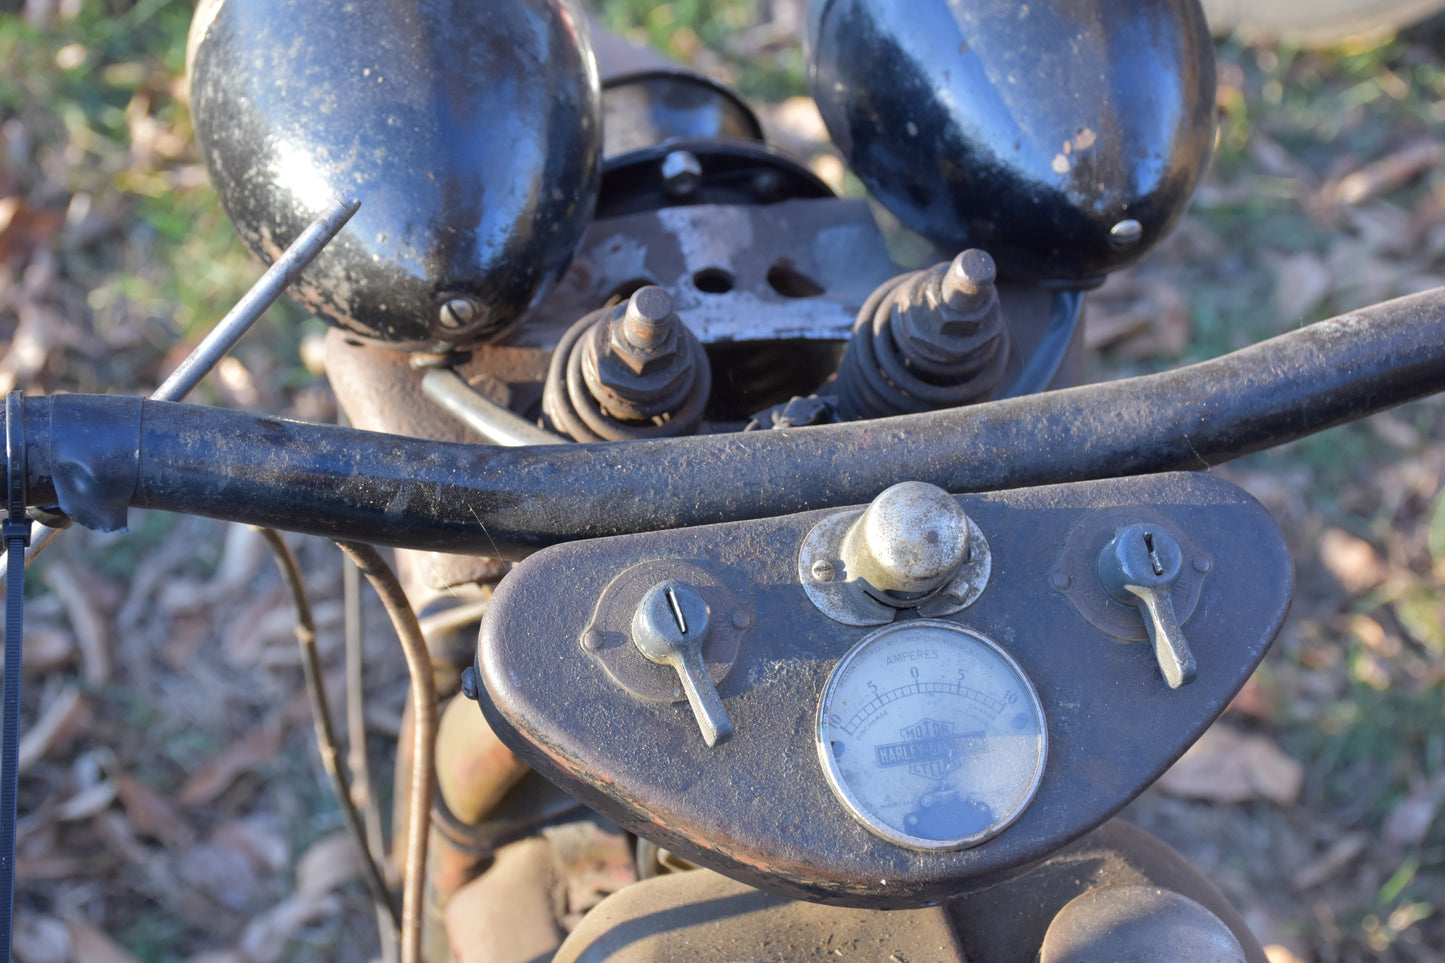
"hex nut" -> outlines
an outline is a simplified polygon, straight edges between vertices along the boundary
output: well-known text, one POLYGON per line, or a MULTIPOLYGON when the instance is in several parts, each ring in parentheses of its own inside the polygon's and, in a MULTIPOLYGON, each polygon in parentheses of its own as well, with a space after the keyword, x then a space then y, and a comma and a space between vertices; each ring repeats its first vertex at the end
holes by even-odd
POLYGON ((703 171, 699 160, 691 151, 677 150, 668 153, 662 160, 660 171, 664 193, 674 198, 686 197, 695 193, 701 184, 703 171))
POLYGON ((962 251, 948 266, 940 265, 919 274, 913 282, 904 286, 895 297, 893 330, 905 351, 938 364, 949 365, 969 360, 996 335, 1001 313, 995 284, 996 268, 990 255, 978 248, 962 251))
MULTIPOLYGON (((634 293, 625 307, 614 311, 606 323, 605 353, 614 357, 636 376, 652 374, 668 366, 678 353, 680 341, 679 325, 672 300, 665 290, 656 286, 646 286, 634 293)), ((599 370, 603 360, 599 356, 599 370)))

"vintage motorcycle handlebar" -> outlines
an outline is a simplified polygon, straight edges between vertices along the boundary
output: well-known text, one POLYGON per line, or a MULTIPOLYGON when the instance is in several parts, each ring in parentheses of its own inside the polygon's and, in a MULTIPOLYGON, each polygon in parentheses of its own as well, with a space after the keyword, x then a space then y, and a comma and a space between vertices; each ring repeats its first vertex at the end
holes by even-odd
MULTIPOLYGON (((1261 507, 1218 478, 1129 476, 1202 469, 1445 389, 1445 287, 1351 312, 1202 363, 1152 375, 1036 393, 1077 350, 1081 291, 1145 255, 1181 218, 1214 143, 1215 77, 1205 21, 1195 2, 1057 3, 1000 15, 980 4, 834 0, 809 5, 807 59, 818 111, 849 167, 901 224, 958 261, 901 275, 873 218, 770 146, 747 106, 715 82, 670 71, 601 71, 573 0, 402 6, 261 0, 200 4, 187 51, 189 96, 202 157, 241 237, 267 260, 327 191, 366 194, 366 211, 347 193, 309 267, 292 294, 339 330, 327 362, 341 410, 369 431, 179 403, 259 311, 242 305, 155 396, 8 396, 5 415, 10 570, 0 864, 13 841, 25 514, 102 531, 123 529, 134 506, 335 538, 380 589, 409 661, 412 727, 398 742, 400 909, 355 812, 348 821, 367 860, 384 943, 399 935, 403 961, 440 958, 434 936, 495 960, 485 923, 441 921, 450 904, 518 916, 496 847, 577 807, 510 790, 536 774, 654 846, 776 897, 868 911, 875 932, 918 927, 879 911, 934 906, 941 940, 976 958, 1030 960, 1081 897, 1112 891, 1129 914, 1148 902, 1116 872, 1085 880, 1072 861, 1091 851, 1192 903, 1250 961, 1262 959, 1241 918, 1196 874, 1104 821, 1152 781, 1222 712, 1279 631, 1294 584, 1286 548, 1261 507), (465 422, 484 403, 483 377, 508 392, 503 411, 542 419, 580 442, 496 447, 395 417, 421 396, 465 422), (411 594, 372 550, 356 542, 474 557, 411 594), (818 384, 819 408, 844 418, 946 402, 942 411, 748 431, 818 384), (461 604, 427 637, 417 619, 432 588, 484 603, 480 630, 458 628, 481 610, 461 604), (929 541, 955 546, 927 577, 874 556, 929 541), (906 809, 892 829, 837 762, 845 757, 906 809), (840 714, 854 700, 886 742, 854 741, 840 714), (595 375, 591 399, 619 428, 589 426, 572 388, 595 375), (867 361, 885 322, 916 352, 867 361), (348 406, 347 384, 396 389, 348 406), (708 324, 772 305, 750 328, 708 324), (682 92, 699 99, 681 118, 659 121, 682 92), (864 403, 882 379, 903 402, 864 403), (438 679, 462 694, 437 711, 438 679), (996 910, 1011 901, 1029 905, 1027 922, 996 910), (711 392, 714 368, 737 390, 711 392), (1151 641, 1154 658, 1115 643, 1151 641), (794 351, 806 363, 768 368, 794 351)), ((271 539, 294 596, 314 715, 328 718, 300 576, 280 537, 271 539)), ((618 929, 665 939, 672 924, 640 883, 618 929)), ((664 892, 715 917, 716 898, 697 874, 664 892)), ((1155 929, 1175 948, 1186 928, 1159 915, 1155 929)), ((346 782, 327 764, 338 799, 350 806, 346 782)), ((335 759, 335 738, 318 729, 323 759, 335 759)), ((364 712, 352 737, 365 764, 364 712)), ((581 930, 572 948, 606 946, 581 930)))
POLYGON ((55 507, 86 527, 109 531, 124 527, 127 507, 158 509, 392 546, 516 559, 562 541, 764 517, 864 502, 902 476, 929 482, 953 492, 973 492, 1207 467, 1445 389, 1445 289, 1437 289, 1345 314, 1205 362, 1160 373, 942 411, 837 425, 630 442, 508 448, 429 441, 203 407, 112 396, 67 395, 28 399, 23 408, 27 502, 55 507))

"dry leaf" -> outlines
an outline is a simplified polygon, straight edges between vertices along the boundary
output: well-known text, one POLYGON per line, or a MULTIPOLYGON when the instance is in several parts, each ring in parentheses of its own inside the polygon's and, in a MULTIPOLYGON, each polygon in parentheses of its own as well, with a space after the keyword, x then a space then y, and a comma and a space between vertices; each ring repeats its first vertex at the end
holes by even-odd
POLYGON ((1321 856, 1297 871, 1291 877, 1291 883, 1296 890, 1302 890, 1314 887, 1326 881, 1335 875, 1364 851, 1370 842, 1370 838, 1366 833, 1355 832, 1347 834, 1336 840, 1321 856))
POLYGON ((224 405, 228 407, 253 408, 261 403, 261 395, 254 377, 243 361, 234 355, 228 355, 217 363, 212 379, 224 405))
POLYGON ((1311 186, 1315 181, 1315 175, 1310 169, 1299 161, 1280 143, 1259 131, 1252 131, 1247 146, 1250 157, 1264 173, 1276 178, 1299 181, 1302 186, 1311 186))
POLYGON ((116 772, 110 776, 132 829, 137 833, 156 839, 173 849, 180 849, 193 844, 194 834, 184 814, 173 804, 140 780, 124 772, 116 772))
POLYGON ((277 586, 270 590, 259 594, 235 617, 223 643, 223 655, 228 664, 240 668, 254 666, 270 640, 284 636, 294 640, 293 630, 295 615, 284 586, 277 586))
POLYGON ((65 924, 70 940, 74 959, 86 963, 140 963, 137 959, 102 931, 83 921, 76 919, 68 919, 65 924))
POLYGON ((159 594, 159 603, 171 613, 190 612, 207 608, 223 600, 236 597, 252 580, 265 555, 265 545, 257 529, 250 525, 232 524, 226 527, 225 542, 221 561, 213 577, 209 581, 178 580, 163 587, 159 594))
POLYGON ((53 626, 33 626, 26 624, 23 630, 22 669, 27 674, 40 674, 57 668, 72 657, 75 646, 69 634, 53 626))
POLYGON ((1321 561, 1347 591, 1353 595, 1363 594, 1382 582, 1386 574, 1386 567, 1373 547, 1367 542, 1339 528, 1327 528, 1320 538, 1319 549, 1321 561))
POLYGON ((1188 344, 1192 334, 1192 325, 1184 296, 1173 284, 1161 278, 1136 273, 1120 272, 1110 278, 1091 300, 1085 331, 1086 346, 1092 349, 1107 348, 1119 356, 1133 360, 1177 356, 1188 344))
POLYGON ((272 761, 280 752, 283 735, 282 727, 275 720, 264 724, 239 741, 235 743, 187 780, 178 793, 178 799, 183 806, 203 806, 215 801, 240 775, 272 761))
POLYGON ((792 154, 805 157, 827 148, 830 142, 826 126, 814 100, 806 96, 795 96, 775 105, 765 105, 760 112, 761 119, 769 135, 769 142, 777 142, 792 154))
POLYGON ((1297 799, 1303 783, 1303 767, 1283 752, 1270 740, 1262 736, 1245 734, 1231 727, 1217 724, 1209 729, 1158 781, 1159 788, 1169 795, 1229 804, 1264 799, 1283 806, 1292 805, 1297 799))
POLYGON ((1403 451, 1412 452, 1418 450, 1424 438, 1421 432, 1412 424, 1392 413, 1386 412, 1369 417, 1365 423, 1378 438, 1403 451))
POLYGON ((1268 963, 1306 963, 1306 961, 1282 944, 1270 944, 1264 947, 1264 952, 1268 963))
POLYGON ((90 710, 78 688, 68 685, 46 706, 34 724, 23 732, 18 749, 18 771, 23 773, 46 756, 54 747, 84 730, 90 720, 90 710))
POLYGON ((110 850, 129 863, 140 866, 146 865, 152 858, 151 853, 139 843, 124 815, 112 810, 100 813, 92 822, 92 826, 100 839, 110 850))
POLYGON ((93 858, 83 858, 48 854, 39 856, 16 855, 16 881, 25 882, 35 882, 51 880, 60 880, 84 876, 97 876, 97 861, 93 858))
MULTIPOLYGON (((1296 936, 1292 927, 1275 916, 1264 904, 1264 900, 1256 900, 1248 903, 1240 908, 1240 913, 1249 932, 1253 933, 1264 947, 1277 946, 1283 953, 1302 952, 1304 945, 1296 936)), ((1291 958, 1285 955, 1282 960, 1291 958)))
POLYGON ((1279 693, 1275 685, 1262 682, 1260 674, 1252 675, 1230 703, 1229 709, 1257 719, 1266 720, 1272 719, 1279 705, 1279 693))
POLYGON ((269 873, 276 873, 289 863, 289 848, 278 820, 258 815, 226 823, 217 828, 212 838, 214 842, 230 846, 242 853, 259 868, 269 873))
POLYGON ((1333 244, 1326 260, 1333 279, 1333 288, 1338 299, 1357 304, 1368 304, 1395 297, 1401 275, 1398 256, 1385 254, 1366 242, 1356 239, 1345 239, 1333 244))
POLYGON ((337 832, 314 843, 301 857, 296 866, 296 891, 302 897, 316 899, 326 895, 360 874, 362 866, 362 860, 356 844, 347 832, 337 832))
POLYGON ((250 923, 243 934, 240 947, 248 963, 279 963, 289 942, 300 929, 320 917, 340 911, 340 903, 334 896, 315 900, 299 896, 292 896, 250 923))
POLYGON ((181 577, 186 569, 195 559, 195 544, 192 538, 174 537, 167 540, 154 552, 147 556, 146 564, 138 568, 130 579, 127 594, 116 615, 115 624, 123 632, 135 629, 145 619, 152 617, 158 608, 155 598, 164 586, 181 577))
POLYGON ((1345 621, 1348 632, 1361 642, 1373 654, 1385 659, 1394 659, 1399 657, 1402 649, 1402 642, 1398 636, 1387 632, 1380 622, 1368 615, 1358 614, 1347 617, 1345 621))
POLYGON ((1409 212, 1387 201, 1381 200, 1364 207, 1349 209, 1346 218, 1349 229, 1360 241, 1373 250, 1399 256, 1407 256, 1415 253, 1410 242, 1411 216, 1409 212))
POLYGON ((809 166, 813 173, 823 181, 835 192, 841 194, 845 191, 846 166, 842 160, 833 154, 819 154, 810 161, 809 166))
POLYGON ((1445 144, 1427 141, 1412 144, 1368 165, 1325 188, 1327 195, 1345 204, 1357 204, 1369 198, 1391 191, 1445 161, 1445 144))
POLYGON ((1287 473, 1279 471, 1245 471, 1229 466, 1215 470, 1222 476, 1242 488, 1261 503, 1276 519, 1297 519, 1309 515, 1309 509, 1302 496, 1302 492, 1307 491, 1313 481, 1313 475, 1307 471, 1294 471, 1287 473))
POLYGON ((87 684, 94 687, 102 687, 109 679, 111 668, 111 643, 105 619, 98 611, 94 603, 92 589, 79 574, 63 562, 57 559, 49 562, 46 568, 46 581, 62 601, 81 648, 83 676, 87 684))
POLYGON ((31 205, 23 196, 11 195, 0 199, 0 261, 14 262, 27 258, 34 252, 51 241, 64 225, 65 213, 63 208, 38 208, 31 205))
POLYGON ((1384 825, 1383 836, 1385 842, 1396 846, 1415 845, 1422 843, 1445 803, 1445 775, 1441 775, 1428 782, 1415 784, 1407 795, 1394 806, 1384 825))
POLYGON ((1333 277, 1328 267, 1318 255, 1308 252, 1299 252, 1280 261, 1275 268, 1274 304, 1281 318, 1285 322, 1311 320, 1319 307, 1332 292, 1333 277))
POLYGON ((213 616, 208 612, 175 614, 170 621, 170 630, 159 653, 168 667, 177 672, 184 672, 191 663, 202 643, 206 641, 214 625, 213 616))
POLYGON ((180 877, 225 907, 236 911, 251 910, 270 889, 266 882, 274 877, 287 858, 286 842, 262 827, 259 820, 251 819, 224 824, 209 840, 186 851, 175 863, 180 877))
POLYGON ((69 934, 61 922, 55 918, 17 908, 13 916, 12 951, 15 963, 67 963, 72 958, 69 934))
POLYGON ((31 384, 37 380, 47 361, 55 341, 59 340, 56 333, 65 326, 65 319, 60 313, 44 305, 38 304, 27 297, 15 308, 21 322, 11 339, 8 350, 0 361, 0 388, 7 393, 18 385, 31 384))
POLYGON ((246 909, 260 884, 260 879, 244 854, 229 846, 206 842, 197 845, 186 851, 177 861, 176 868, 181 879, 227 908, 238 911, 246 909))
POLYGON ((1100 349, 1139 335, 1147 331, 1152 319, 1144 312, 1130 310, 1110 311, 1103 307, 1096 309, 1092 309, 1085 315, 1085 335, 1086 347, 1092 350, 1100 349))
POLYGON ((89 818, 107 809, 117 796, 114 785, 107 780, 81 790, 67 799, 54 810, 54 817, 60 821, 70 821, 89 818))

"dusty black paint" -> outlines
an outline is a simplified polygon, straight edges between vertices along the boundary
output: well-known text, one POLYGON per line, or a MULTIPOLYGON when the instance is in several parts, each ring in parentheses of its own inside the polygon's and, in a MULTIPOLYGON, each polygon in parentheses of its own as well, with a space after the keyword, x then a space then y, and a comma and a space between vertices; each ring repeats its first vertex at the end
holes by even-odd
POLYGON ((31 499, 53 505, 56 489, 49 439, 51 409, 83 403, 93 439, 67 458, 98 458, 125 451, 137 461, 134 505, 400 546, 513 558, 568 540, 751 518, 864 502, 900 479, 922 479, 956 493, 1201 468, 1445 389, 1445 290, 1403 298, 1312 326, 1214 360, 1167 373, 1004 400, 955 410, 841 425, 639 442, 506 449, 426 441, 194 406, 74 396, 27 400, 25 410, 31 499))
POLYGON ((565 271, 592 216, 600 174, 601 149, 600 94, 583 18, 572 0, 458 0, 318 2, 314 0, 226 0, 205 23, 190 63, 190 99, 198 146, 227 213, 249 247, 269 261, 296 235, 331 193, 350 188, 363 203, 360 213, 311 265, 291 292, 304 306, 356 335, 400 344, 472 343, 496 336, 520 318, 565 271), (460 331, 446 329, 436 321, 440 303, 459 296, 474 300, 475 322, 460 331))
POLYGON ((484 620, 478 659, 484 711, 502 738, 534 767, 619 823, 703 865, 783 895, 853 906, 913 907, 999 883, 1102 822, 1155 780, 1226 706, 1266 651, 1284 617, 1293 588, 1292 567, 1280 533, 1266 512, 1248 495, 1211 475, 1173 474, 959 497, 964 509, 990 540, 994 575, 978 601, 949 620, 984 633, 1013 655, 1040 695, 1049 730, 1049 758, 1038 794, 1017 822, 989 841, 962 852, 922 854, 876 838, 850 817, 825 784, 813 738, 818 696, 836 661, 872 630, 833 623, 813 607, 796 581, 797 547, 822 513, 560 545, 525 560, 501 583, 484 620), (578 643, 598 597, 614 577, 642 561, 671 558, 706 567, 758 612, 735 663, 717 689, 735 729, 731 740, 709 749, 685 704, 647 703, 620 687, 578 643), (1069 533, 1095 513, 1132 504, 1161 517, 1218 560, 1185 627, 1200 664, 1197 681, 1176 690, 1167 688, 1148 644, 1120 642, 1087 622, 1051 580, 1069 533))
POLYGON ((1143 255, 1177 223, 1208 163, 1214 136, 1215 73, 1211 40, 1197 0, 1036 0, 1027 4, 974 0, 817 0, 810 6, 810 84, 832 137, 864 184, 907 225, 953 250, 982 246, 994 256, 1003 276, 1089 283, 1143 255), (1119 244, 1110 229, 1125 219, 1137 221, 1143 231, 1133 244, 1119 244))

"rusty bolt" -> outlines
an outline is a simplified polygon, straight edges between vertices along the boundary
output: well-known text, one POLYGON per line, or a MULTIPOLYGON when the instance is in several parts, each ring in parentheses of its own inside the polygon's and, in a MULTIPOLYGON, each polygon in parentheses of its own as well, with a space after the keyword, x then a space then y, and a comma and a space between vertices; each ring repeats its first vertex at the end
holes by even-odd
POLYGON ((962 251, 948 266, 940 265, 917 275, 917 279, 899 291, 894 312, 894 333, 907 354, 935 364, 950 365, 976 358, 999 324, 999 304, 995 288, 996 267, 991 256, 978 248, 962 251))
POLYGON ((671 296, 662 287, 646 286, 634 293, 620 317, 614 316, 607 341, 608 352, 635 374, 646 375, 667 366, 677 354, 679 343, 678 327, 680 323, 675 313, 671 296))
MULTIPOLYGON (((942 300, 952 311, 966 316, 966 320, 976 325, 979 316, 989 305, 995 294, 996 266, 991 256, 981 249, 969 249, 960 253, 952 262, 943 277, 940 292, 942 300)), ((943 333, 956 334, 971 334, 973 329, 954 331, 949 329, 949 321, 944 321, 943 333)))
POLYGON ((622 320, 622 333, 627 343, 639 349, 647 350, 654 349, 665 340, 673 313, 673 301, 663 288, 656 286, 646 286, 635 292, 629 301, 622 320))

